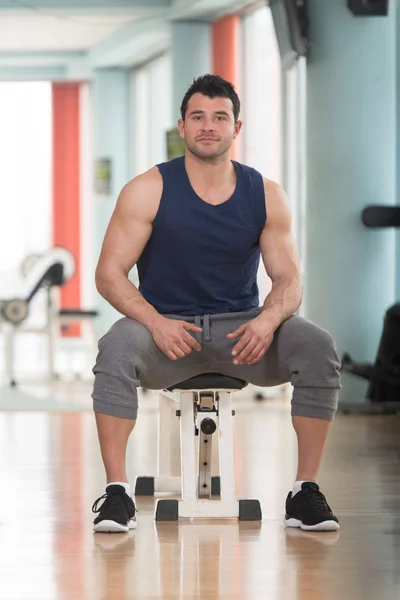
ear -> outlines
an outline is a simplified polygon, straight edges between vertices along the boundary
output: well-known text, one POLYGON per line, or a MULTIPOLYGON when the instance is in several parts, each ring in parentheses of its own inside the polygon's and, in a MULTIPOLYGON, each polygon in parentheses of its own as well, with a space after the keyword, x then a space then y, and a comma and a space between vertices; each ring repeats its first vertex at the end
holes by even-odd
POLYGON ((185 138, 184 129, 184 121, 183 119, 179 119, 178 122, 178 127, 180 136, 183 140, 185 138))
POLYGON ((242 121, 238 120, 235 124, 234 129, 234 134, 233 138, 236 139, 239 134, 240 131, 242 127, 242 121))

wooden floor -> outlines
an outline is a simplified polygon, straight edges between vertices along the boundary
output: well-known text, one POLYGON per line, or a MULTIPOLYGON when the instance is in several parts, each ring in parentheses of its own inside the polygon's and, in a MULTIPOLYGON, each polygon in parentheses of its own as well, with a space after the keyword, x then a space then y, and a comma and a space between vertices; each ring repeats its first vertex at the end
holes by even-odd
MULTIPOLYGON (((393 600, 400 599, 400 417, 338 416, 332 429, 319 482, 342 526, 339 533, 309 533, 284 528, 282 523, 285 497, 292 484, 296 466, 296 441, 291 426, 288 403, 284 400, 259 402, 241 397, 236 403, 235 432, 237 497, 252 497, 261 500, 264 518, 262 524, 231 521, 204 521, 156 524, 153 519, 154 498, 138 498, 138 529, 128 534, 93 534, 91 505, 103 493, 104 479, 93 419, 89 406, 79 412, 0 412, 0 598, 8 600, 92 600, 156 600, 393 600)), ((142 398, 140 418, 129 447, 129 473, 133 480, 136 474, 149 475, 155 472, 157 416, 154 398, 142 398)), ((74 387, 72 383, 68 389, 74 403, 74 387)))

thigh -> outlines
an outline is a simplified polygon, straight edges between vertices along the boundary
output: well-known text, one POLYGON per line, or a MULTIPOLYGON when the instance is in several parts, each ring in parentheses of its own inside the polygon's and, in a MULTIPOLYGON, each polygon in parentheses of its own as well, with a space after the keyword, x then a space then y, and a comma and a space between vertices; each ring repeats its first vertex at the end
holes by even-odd
POLYGON ((283 322, 276 330, 272 344, 261 360, 254 365, 233 365, 231 356, 225 370, 226 374, 240 377, 253 384, 263 386, 271 386, 290 381, 295 386, 313 387, 318 386, 336 387, 340 363, 332 336, 325 330, 307 319, 297 316, 292 316, 283 322))
POLYGON ((231 315, 225 315, 221 318, 217 317, 212 320, 212 333, 215 352, 215 363, 213 366, 213 372, 218 372, 225 375, 240 378, 252 384, 264 387, 274 386, 289 381, 290 377, 287 362, 283 361, 278 351, 278 331, 276 332, 272 343, 267 352, 258 363, 251 365, 234 365, 233 362, 232 350, 239 338, 233 340, 226 337, 228 333, 230 333, 246 322, 256 317, 260 313, 261 309, 256 309, 243 313, 235 313, 231 315))
POLYGON ((139 380, 141 386, 150 389, 163 389, 180 382, 195 376, 212 370, 213 358, 209 351, 209 347, 202 345, 201 351, 199 352, 193 350, 183 358, 172 360, 163 352, 159 349, 150 335, 151 340, 146 348, 146 352, 142 354, 142 369, 139 380))
POLYGON ((211 369, 213 358, 209 354, 207 346, 200 352, 193 351, 185 357, 174 361, 162 352, 155 343, 149 330, 137 321, 129 318, 122 318, 114 324, 108 333, 99 340, 99 351, 94 369, 95 374, 102 373, 127 381, 134 381, 138 384, 149 389, 160 389, 211 369))
POLYGON ((144 372, 140 379, 140 385, 148 389, 163 389, 177 383, 182 382, 195 376, 212 371, 214 363, 208 360, 202 355, 193 351, 188 356, 174 361, 170 359, 163 353, 160 350, 156 359, 147 364, 144 372))
POLYGON ((285 383, 290 380, 290 372, 287 365, 279 361, 277 351, 276 344, 272 344, 266 353, 259 362, 251 365, 233 365, 233 357, 230 357, 229 360, 215 364, 214 369, 218 372, 225 375, 242 379, 248 383, 263 387, 271 387, 285 383))

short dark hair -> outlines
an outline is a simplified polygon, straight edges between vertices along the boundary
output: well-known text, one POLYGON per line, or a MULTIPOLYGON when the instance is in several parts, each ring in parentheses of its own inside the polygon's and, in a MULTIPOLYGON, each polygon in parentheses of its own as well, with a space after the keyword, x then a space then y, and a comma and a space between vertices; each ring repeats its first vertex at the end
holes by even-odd
POLYGON ((224 79, 220 75, 206 74, 195 79, 187 91, 183 99, 180 110, 182 119, 185 120, 189 100, 194 94, 199 93, 204 95, 210 98, 223 97, 229 98, 232 102, 233 106, 234 119, 237 123, 240 112, 240 100, 233 84, 224 79))

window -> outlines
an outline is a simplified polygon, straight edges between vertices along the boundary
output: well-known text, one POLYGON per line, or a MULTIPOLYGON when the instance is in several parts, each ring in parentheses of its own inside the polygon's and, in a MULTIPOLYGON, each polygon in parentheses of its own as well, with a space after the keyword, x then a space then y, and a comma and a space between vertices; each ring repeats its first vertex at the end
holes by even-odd
POLYGON ((7 296, 7 277, 15 277, 24 258, 30 253, 41 253, 51 246, 51 117, 52 113, 51 100, 51 84, 44 82, 4 83, 0 84, 0 163, 2 167, 1 189, 0 250, 0 298, 7 296))
MULTIPOLYGON (((52 191, 51 187, 52 151, 52 109, 51 84, 46 82, 1 82, 0 87, 0 132, 1 196, 0 241, 0 299, 8 299, 14 296, 18 297, 23 284, 22 263, 28 255, 43 253, 50 248, 52 240, 52 191)), ((46 362, 46 347, 44 335, 40 342, 33 336, 18 336, 15 352, 19 364, 26 372, 37 373, 46 362)), ((40 291, 31 302, 29 314, 29 324, 35 327, 45 323, 46 297, 45 292, 40 291)), ((4 337, 1 336, 0 344, 3 350, 4 337)))

